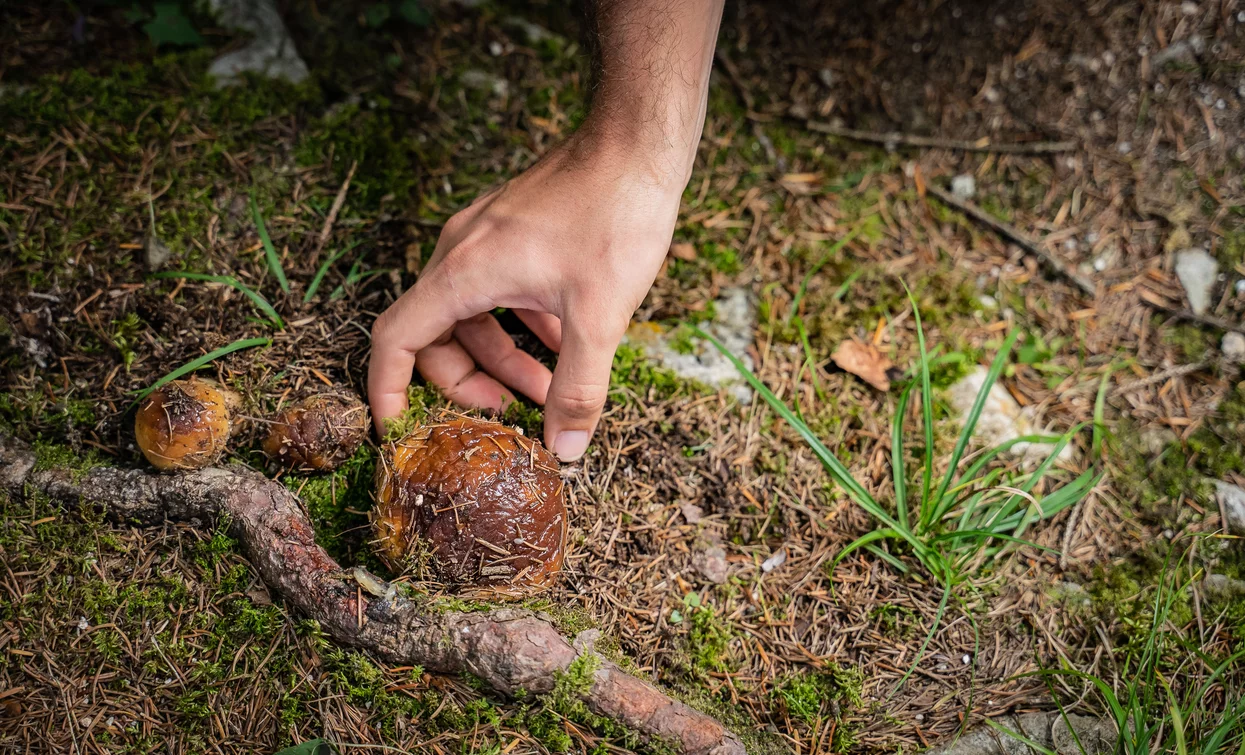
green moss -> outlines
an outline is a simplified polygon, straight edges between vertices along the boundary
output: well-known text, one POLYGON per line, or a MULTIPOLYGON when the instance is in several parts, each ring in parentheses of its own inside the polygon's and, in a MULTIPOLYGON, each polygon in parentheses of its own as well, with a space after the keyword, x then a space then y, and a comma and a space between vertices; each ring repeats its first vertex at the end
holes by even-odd
POLYGON ((286 487, 297 493, 304 504, 315 529, 317 542, 341 563, 363 563, 373 566, 378 566, 367 543, 371 538, 367 512, 371 509, 377 454, 376 447, 366 444, 337 469, 326 475, 288 475, 281 479, 286 487))
POLYGON ((65 445, 38 440, 32 446, 35 456, 34 471, 45 471, 55 469, 62 469, 70 471, 72 479, 76 482, 80 481, 90 469, 101 466, 106 464, 93 449, 83 454, 78 454, 65 445))
POLYGON ((688 639, 688 652, 694 669, 703 674, 732 671, 733 667, 729 651, 729 644, 733 636, 728 626, 723 623, 711 606, 701 605, 691 612, 688 639))
POLYGON ((881 603, 869 611, 870 618, 877 622, 878 627, 883 635, 895 639, 907 639, 914 635, 918 622, 918 618, 913 610, 907 607, 891 603, 881 603))
POLYGON ((702 388, 692 381, 684 380, 671 370, 657 365, 648 359, 641 347, 624 342, 616 351, 611 372, 611 395, 617 399, 626 399, 628 389, 651 400, 664 400, 680 394, 692 395, 701 392, 702 388))
POLYGON ((330 159, 341 181, 354 163, 358 166, 351 185, 352 202, 363 208, 376 208, 384 201, 403 203, 411 198, 420 174, 417 145, 407 122, 409 118, 392 108, 390 102, 382 97, 376 97, 363 104, 345 104, 334 109, 319 120, 309 123, 295 151, 299 165, 321 165, 330 159))
MULTIPOLYGON (((835 663, 830 663, 824 671, 814 672, 803 672, 787 677, 774 688, 771 697, 778 704, 782 706, 791 717, 811 726, 830 712, 833 704, 844 703, 854 707, 862 704, 863 674, 858 668, 844 668, 835 663)), ((832 713, 833 717, 839 718, 838 713, 832 713)))
POLYGON ((1216 347, 1217 343, 1213 334, 1200 326, 1191 324, 1169 324, 1162 329, 1164 343, 1177 349, 1183 361, 1187 363, 1201 362, 1216 347))
POLYGON ((1226 269, 1241 269, 1245 264, 1245 227, 1241 227, 1225 233, 1217 250, 1217 258, 1226 269))

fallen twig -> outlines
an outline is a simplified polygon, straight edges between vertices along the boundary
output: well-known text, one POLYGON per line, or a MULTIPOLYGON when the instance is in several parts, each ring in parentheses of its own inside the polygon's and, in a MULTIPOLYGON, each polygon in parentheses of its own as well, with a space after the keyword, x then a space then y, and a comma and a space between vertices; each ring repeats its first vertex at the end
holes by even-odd
POLYGON ((322 247, 327 241, 338 216, 344 204, 350 184, 357 167, 357 161, 353 161, 344 180, 337 193, 323 225, 317 241, 317 249, 322 247))
MULTIPOLYGON (((341 643, 371 650, 392 663, 421 666, 442 675, 470 672, 500 694, 513 695, 521 689, 538 695, 552 691, 558 678, 581 655, 596 654, 582 642, 573 647, 550 623, 531 611, 504 607, 482 612, 429 612, 398 594, 393 586, 357 567, 350 577, 314 540, 314 531, 294 493, 257 473, 241 467, 211 468, 179 474, 152 474, 140 470, 97 467, 80 473, 66 468, 36 469, 36 457, 27 445, 0 432, 0 489, 17 496, 34 489, 68 506, 105 506, 110 519, 154 525, 169 520, 199 523, 227 516, 230 530, 266 585, 292 606, 317 621, 329 636, 341 643)), ((614 719, 649 739, 658 739, 694 755, 744 755, 741 741, 716 720, 668 697, 655 687, 596 655, 592 684, 580 693, 582 701, 597 715, 614 719)))
POLYGON ((1194 373, 1205 369, 1211 365, 1212 361, 1200 361, 1194 363, 1182 365, 1167 369, 1151 375, 1131 382, 1114 389, 1110 395, 1113 398, 1137 390, 1165 382, 1170 379, 1194 373))
POLYGON ((999 220, 972 203, 959 199, 952 194, 934 185, 927 185, 926 190, 940 201, 956 209, 1018 245, 1026 251, 1040 259, 1053 270, 1074 284, 1090 297, 1095 296, 1096 290, 1092 282, 1076 273, 1066 264, 1048 252, 1022 232, 1009 224, 999 220))
POLYGON ((1232 331, 1245 332, 1245 324, 1231 322, 1222 318, 1196 313, 1189 309, 1173 307, 1147 300, 1143 300, 1145 304, 1170 315, 1175 319, 1184 319, 1226 331, 1232 331))
POLYGON ((987 140, 969 141, 916 135, 897 132, 872 132, 837 126, 807 119, 805 125, 809 130, 858 141, 894 146, 908 146, 928 148, 937 148, 961 151, 988 152, 1014 154, 1048 154, 1075 150, 1079 144, 1074 141, 1055 141, 992 143, 987 140))

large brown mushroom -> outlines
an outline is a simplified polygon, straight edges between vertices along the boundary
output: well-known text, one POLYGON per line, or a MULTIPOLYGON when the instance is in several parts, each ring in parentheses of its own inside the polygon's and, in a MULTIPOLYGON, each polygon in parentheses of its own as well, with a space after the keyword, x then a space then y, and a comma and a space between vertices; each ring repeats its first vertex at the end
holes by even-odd
POLYGON ((453 415, 444 415, 414 430, 400 440, 384 445, 377 473, 377 492, 374 522, 381 558, 396 571, 405 571, 425 558, 435 577, 470 592, 516 597, 553 583, 563 563, 568 523, 557 459, 538 442, 500 423, 453 415))
POLYGON ((369 421, 367 407, 353 395, 337 393, 327 393, 308 397, 288 407, 275 416, 262 446, 265 455, 284 466, 307 471, 329 471, 337 468, 356 452, 367 436, 369 421))
POLYGON ((186 380, 173 381, 151 392, 140 404, 135 417, 135 436, 139 448, 151 464, 161 470, 200 469, 216 461, 224 451, 228 440, 237 427, 234 417, 241 404, 241 396, 213 380, 193 377, 186 380))

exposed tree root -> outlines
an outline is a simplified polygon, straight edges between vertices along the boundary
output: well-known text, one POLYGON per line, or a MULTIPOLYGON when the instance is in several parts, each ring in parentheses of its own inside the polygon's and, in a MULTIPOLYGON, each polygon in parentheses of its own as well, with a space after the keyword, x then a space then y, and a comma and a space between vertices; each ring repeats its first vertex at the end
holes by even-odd
MULTIPOLYGON (((576 648, 552 626, 530 611, 503 608, 485 612, 428 613, 361 569, 346 573, 314 540, 314 531, 297 497, 281 485, 245 468, 210 468, 194 472, 168 474, 100 467, 81 472, 60 468, 36 470, 36 456, 26 444, 0 433, 0 486, 19 496, 27 486, 69 506, 92 505, 104 507, 111 519, 147 525, 172 520, 198 524, 229 516, 231 533, 268 587, 305 615, 317 620, 327 634, 340 643, 370 650, 392 663, 418 665, 441 674, 472 673, 498 692, 509 696, 521 689, 536 695, 553 691, 558 675, 591 648, 576 648)), ((647 738, 656 738, 689 754, 724 755, 746 752, 740 740, 719 722, 671 698, 608 661, 599 658, 591 685, 579 694, 592 713, 616 720, 647 738)))

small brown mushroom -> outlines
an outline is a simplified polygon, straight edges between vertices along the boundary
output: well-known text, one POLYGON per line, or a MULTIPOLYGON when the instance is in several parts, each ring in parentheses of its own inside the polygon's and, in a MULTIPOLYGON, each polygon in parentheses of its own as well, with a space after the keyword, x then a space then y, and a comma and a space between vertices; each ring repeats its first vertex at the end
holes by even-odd
POLYGON ((474 592, 517 597, 554 583, 564 560, 568 523, 557 459, 538 442, 500 423, 445 414, 383 448, 377 472, 377 501, 373 516, 381 556, 392 569, 403 570, 425 555, 434 574, 445 582, 474 592))
POLYGON ((140 404, 135 417, 135 434, 138 446, 150 463, 160 470, 200 469, 216 461, 224 451, 228 440, 237 427, 234 416, 241 404, 241 396, 212 380, 193 377, 186 380, 176 380, 151 392, 140 404))
POLYGON ((351 457, 364 441, 368 433, 369 419, 367 407, 351 394, 327 393, 308 397, 281 411, 274 419, 262 446, 264 453, 270 458, 284 466, 307 471, 329 471, 335 469, 351 457))

